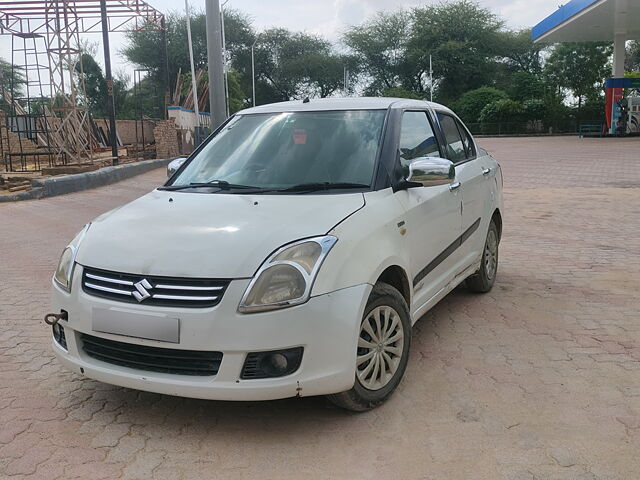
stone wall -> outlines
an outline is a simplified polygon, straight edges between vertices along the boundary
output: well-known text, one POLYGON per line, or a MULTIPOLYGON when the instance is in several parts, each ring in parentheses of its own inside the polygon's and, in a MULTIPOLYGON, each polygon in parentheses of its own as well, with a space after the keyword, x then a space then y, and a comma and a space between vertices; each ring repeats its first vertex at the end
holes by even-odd
MULTIPOLYGON (((145 144, 150 144, 155 141, 154 132, 154 128, 157 122, 149 120, 139 121, 137 123, 138 134, 136 139, 136 120, 116 120, 116 129, 121 141, 123 145, 130 145, 142 142, 142 128, 144 125, 144 140, 145 144)), ((106 135, 109 130, 109 119, 95 119, 96 124, 103 129, 106 135)))
POLYGON ((153 132, 156 142, 156 158, 163 159, 174 157, 180 155, 180 150, 178 140, 178 132, 173 118, 168 120, 162 120, 157 122, 153 132))

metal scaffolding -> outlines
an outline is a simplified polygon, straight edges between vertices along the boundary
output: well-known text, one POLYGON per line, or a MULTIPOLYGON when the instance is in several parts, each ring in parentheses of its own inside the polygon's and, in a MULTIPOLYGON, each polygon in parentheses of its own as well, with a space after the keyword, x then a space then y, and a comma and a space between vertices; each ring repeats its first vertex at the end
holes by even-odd
MULTIPOLYGON (((24 45, 20 52, 24 57, 27 98, 31 88, 39 88, 41 101, 48 94, 48 104, 44 105, 35 124, 44 126, 39 134, 42 139, 47 138, 47 150, 56 162, 82 163, 91 160, 95 144, 89 112, 82 101, 86 98, 80 44, 80 34, 103 33, 105 52, 108 57, 108 33, 148 30, 164 30, 164 16, 144 1, 138 0, 49 0, 45 1, 25 0, 0 0, 0 35, 12 35, 13 57, 16 53, 16 38, 22 38, 24 45), (45 54, 48 60, 48 79, 43 81, 41 58, 45 54), (29 48, 25 45, 28 39, 33 41, 29 48)), ((35 114, 29 104, 26 108, 22 100, 14 97, 13 84, 10 101, 13 109, 31 115, 35 114)), ((112 85, 109 58, 105 58, 108 89, 112 85)), ((112 131, 112 148, 117 151, 114 140, 117 135, 112 131)), ((24 133, 13 130, 20 137, 25 137, 24 133)), ((112 125, 115 126, 115 117, 112 112, 112 125)))

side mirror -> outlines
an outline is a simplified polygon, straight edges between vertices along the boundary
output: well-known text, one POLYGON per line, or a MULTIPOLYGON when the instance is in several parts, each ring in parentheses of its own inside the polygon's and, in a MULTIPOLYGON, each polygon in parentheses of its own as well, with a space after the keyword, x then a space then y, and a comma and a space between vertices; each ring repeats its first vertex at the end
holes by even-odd
POLYGON ((434 157, 423 157, 413 160, 409 165, 409 175, 406 180, 408 183, 418 183, 426 187, 445 185, 452 183, 455 179, 455 166, 450 160, 434 157))
POLYGON ((169 162, 167 166, 167 176, 168 178, 172 177, 179 168, 184 164, 187 159, 188 158, 184 158, 180 157, 176 158, 169 162))

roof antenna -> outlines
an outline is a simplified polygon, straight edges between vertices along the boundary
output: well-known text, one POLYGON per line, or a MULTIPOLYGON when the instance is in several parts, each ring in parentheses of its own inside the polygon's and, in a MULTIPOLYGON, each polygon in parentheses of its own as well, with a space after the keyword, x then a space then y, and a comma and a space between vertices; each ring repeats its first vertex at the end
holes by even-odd
POLYGON ((303 104, 310 103, 310 100, 308 96, 303 100, 303 104))

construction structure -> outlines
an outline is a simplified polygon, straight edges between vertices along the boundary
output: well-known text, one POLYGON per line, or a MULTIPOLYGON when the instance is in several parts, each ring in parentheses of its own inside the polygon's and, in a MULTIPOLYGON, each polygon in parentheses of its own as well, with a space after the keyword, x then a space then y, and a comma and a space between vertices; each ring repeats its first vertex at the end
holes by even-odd
MULTIPOLYGON (((156 30, 165 33, 164 15, 142 0, 0 0, 0 35, 10 35, 12 44, 12 71, 8 78, 0 78, 0 148, 7 171, 39 170, 45 158, 49 166, 92 162, 95 150, 99 143, 112 147, 113 162, 117 164, 117 150, 115 114, 113 107, 113 84, 111 76, 108 33, 156 30), (110 125, 108 135, 100 137, 87 109, 82 64, 80 34, 102 33, 105 56, 108 106, 110 125), (23 80, 18 84, 17 79, 20 75, 23 80)), ((167 75, 165 38, 164 47, 165 57, 164 68, 167 75)), ((169 95, 165 91, 165 105, 169 95)))

